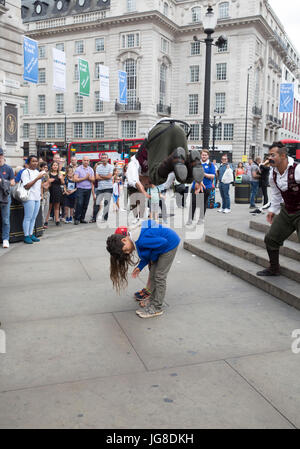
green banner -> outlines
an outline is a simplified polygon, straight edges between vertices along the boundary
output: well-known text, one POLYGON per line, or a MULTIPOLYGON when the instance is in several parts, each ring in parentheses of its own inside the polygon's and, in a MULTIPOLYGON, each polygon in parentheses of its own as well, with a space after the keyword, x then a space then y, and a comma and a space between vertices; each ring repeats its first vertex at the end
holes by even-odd
POLYGON ((78 62, 79 72, 79 95, 82 96, 90 96, 90 77, 89 66, 88 61, 79 58, 79 64, 78 62))

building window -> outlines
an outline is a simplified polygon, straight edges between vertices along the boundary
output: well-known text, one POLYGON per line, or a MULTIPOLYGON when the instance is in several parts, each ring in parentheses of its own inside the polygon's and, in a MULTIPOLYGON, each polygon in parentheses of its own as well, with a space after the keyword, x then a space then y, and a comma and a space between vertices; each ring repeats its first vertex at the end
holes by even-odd
POLYGON ((82 40, 80 41, 75 41, 75 54, 83 54, 84 52, 84 41, 82 40))
POLYGON ((192 115, 198 114, 198 94, 190 94, 189 97, 189 114, 192 115))
POLYGON ((100 79, 100 66, 103 65, 103 62, 99 62, 101 63, 95 63, 95 79, 100 79))
POLYGON ((44 46, 40 46, 39 45, 38 50, 39 59, 42 59, 46 57, 46 47, 44 46))
POLYGON ((28 104, 28 96, 25 96, 24 99, 25 102, 23 106, 23 115, 28 115, 29 111, 28 104))
POLYGON ((65 50, 65 48, 64 43, 57 43, 56 45, 56 49, 64 52, 65 50))
POLYGON ((37 138, 40 139, 45 138, 45 124, 43 123, 37 123, 37 138))
POLYGON ((199 7, 195 7, 191 9, 192 17, 192 22, 195 23, 199 23, 201 20, 201 8, 199 7))
POLYGON ((82 138, 83 132, 83 124, 80 122, 78 122, 73 124, 74 126, 74 138, 82 138))
POLYGON ((191 45, 191 56, 198 55, 200 55, 200 42, 198 41, 194 42, 192 42, 191 45))
POLYGON ((64 111, 64 94, 56 94, 56 112, 59 113, 63 113, 64 111))
POLYGON ((95 91, 95 112, 103 112, 103 102, 104 101, 100 100, 100 93, 99 91, 95 91))
POLYGON ((28 124, 24 124, 23 127, 23 138, 25 139, 29 139, 29 135, 30 125, 28 124))
POLYGON ((44 68, 39 68, 38 71, 38 83, 41 84, 45 84, 46 82, 46 69, 44 68))
POLYGON ((129 107, 133 107, 136 102, 137 94, 136 96, 137 90, 136 92, 137 86, 136 64, 136 61, 132 59, 127 59, 124 64, 124 70, 127 74, 127 104, 129 107))
POLYGON ((169 5, 165 2, 163 6, 163 11, 164 15, 168 16, 169 14, 169 5))
POLYGON ((96 122, 95 125, 95 137, 98 138, 104 138, 104 122, 96 122))
POLYGON ((74 69, 74 81, 78 81, 79 79, 79 73, 78 64, 75 64, 74 69))
POLYGON ((227 52, 228 50, 228 41, 227 41, 225 42, 224 42, 222 46, 218 47, 218 53, 220 53, 227 52))
POLYGON ((38 95, 38 109, 39 113, 44 114, 45 114, 46 110, 46 99, 45 95, 38 95))
POLYGON ((229 2, 224 2, 219 4, 219 19, 229 18, 229 2))
POLYGON ((191 127, 191 132, 189 138, 191 140, 199 140, 200 136, 199 135, 199 124, 192 124, 191 127))
POLYGON ((169 41, 167 39, 163 38, 161 38, 161 51, 164 53, 169 54, 169 46, 170 48, 169 41))
POLYGON ((216 106, 215 110, 217 114, 221 114, 225 113, 225 97, 226 99, 225 93, 216 93, 216 106))
POLYGON ((222 140, 222 124, 220 123, 219 122, 218 126, 215 131, 215 139, 218 140, 222 140))
POLYGON ((93 122, 88 122, 86 123, 85 124, 85 128, 84 137, 87 138, 93 138, 93 124, 94 126, 93 122))
POLYGON ((122 138, 135 138, 136 136, 136 121, 130 120, 125 120, 127 121, 122 121, 122 138))
POLYGON ((47 137, 48 139, 55 138, 55 123, 48 123, 47 126, 47 137))
POLYGON ((216 70, 217 80, 226 80, 227 78, 227 64, 225 63, 218 63, 216 66, 216 70))
POLYGON ((104 51, 104 38, 97 38, 95 41, 95 50, 96 52, 100 52, 104 51))
POLYGON ((166 90, 167 72, 167 66, 164 64, 163 63, 160 67, 160 88, 159 103, 162 105, 166 105, 166 90))
POLYGON ((199 82, 199 65, 192 65, 194 66, 190 66, 190 82, 199 82))
POLYGON ((127 12, 132 12, 136 10, 136 1, 134 0, 127 0, 127 12))
POLYGON ((139 47, 140 45, 140 34, 138 33, 132 33, 128 34, 125 34, 121 36, 122 40, 122 48, 130 48, 139 47))
POLYGON ((75 112, 80 113, 84 112, 83 111, 83 97, 78 94, 79 93, 75 93, 75 112))
POLYGON ((57 123, 57 138, 64 138, 65 136, 65 124, 63 123, 57 123))
POLYGON ((233 140, 234 136, 234 125, 232 124, 224 124, 224 141, 229 141, 233 140))

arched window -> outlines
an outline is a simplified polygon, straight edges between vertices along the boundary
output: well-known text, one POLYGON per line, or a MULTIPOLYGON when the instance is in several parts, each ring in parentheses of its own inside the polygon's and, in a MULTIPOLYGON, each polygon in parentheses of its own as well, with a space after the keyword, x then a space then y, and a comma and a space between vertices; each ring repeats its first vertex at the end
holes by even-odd
POLYGON ((136 67, 137 65, 135 60, 133 59, 127 59, 124 63, 124 70, 127 74, 127 91, 128 101, 127 103, 129 108, 134 106, 136 102, 137 96, 137 72, 136 67))
POLYGON ((163 63, 160 67, 160 86, 159 99, 159 103, 161 106, 166 105, 166 89, 167 71, 167 66, 164 64, 163 63))
POLYGON ((229 16, 229 2, 223 2, 219 4, 219 18, 221 19, 228 18, 229 16))
POLYGON ((168 3, 164 2, 163 9, 164 15, 168 16, 169 14, 169 7, 168 3))
POLYGON ((201 20, 201 8, 199 7, 195 7, 191 9, 192 17, 192 22, 195 23, 200 22, 201 20))

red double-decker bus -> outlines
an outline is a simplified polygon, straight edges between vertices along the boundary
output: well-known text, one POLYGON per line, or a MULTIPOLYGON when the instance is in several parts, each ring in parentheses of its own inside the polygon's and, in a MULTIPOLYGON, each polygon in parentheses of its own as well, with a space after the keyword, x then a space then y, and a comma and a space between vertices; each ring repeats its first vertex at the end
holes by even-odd
POLYGON ((79 162, 85 156, 89 156, 92 165, 99 161, 102 153, 107 153, 111 163, 117 160, 125 160, 126 163, 131 156, 137 152, 140 145, 144 139, 140 138, 135 138, 131 139, 116 139, 108 140, 86 141, 74 141, 69 144, 68 149, 68 163, 70 163, 70 159, 74 154, 79 162))
POLYGON ((295 140, 291 139, 286 139, 279 141, 287 147, 289 156, 300 162, 300 141, 295 140))

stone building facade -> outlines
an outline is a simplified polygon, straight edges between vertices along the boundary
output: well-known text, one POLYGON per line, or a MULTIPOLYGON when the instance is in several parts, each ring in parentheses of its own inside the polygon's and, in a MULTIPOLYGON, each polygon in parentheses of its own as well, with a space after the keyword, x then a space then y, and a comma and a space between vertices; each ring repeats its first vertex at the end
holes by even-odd
POLYGON ((4 150, 5 156, 7 163, 13 166, 20 165, 23 155, 23 139, 21 126, 22 114, 22 107, 24 102, 21 91, 22 75, 23 71, 22 50, 22 37, 24 30, 21 15, 21 0, 0 0, 0 145, 4 150))
POLYGON ((25 152, 35 152, 55 142, 62 149, 67 141, 138 137, 143 137, 147 129, 163 115, 185 120, 192 125, 191 146, 201 146, 201 129, 203 121, 203 101, 205 62, 205 44, 201 42, 206 37, 203 31, 202 19, 210 2, 218 18, 218 24, 213 36, 227 35, 228 41, 222 48, 212 47, 211 121, 215 115, 220 124, 215 133, 217 154, 223 151, 232 152, 234 161, 240 161, 245 149, 247 154, 263 154, 271 142, 280 137, 281 117, 278 112, 279 88, 285 66, 289 71, 298 87, 299 71, 299 55, 288 38, 286 32, 266 0, 193 1, 188 0, 22 0, 22 14, 26 35, 39 42, 39 81, 38 85, 26 84, 22 91, 25 99, 23 133, 25 152), (52 90, 52 46, 65 51, 67 64, 67 90, 64 94, 52 90), (88 60, 91 73, 91 96, 87 98, 78 97, 77 66, 79 57, 88 60), (110 68, 110 102, 99 102, 99 67, 100 63, 110 68), (118 103, 118 70, 126 70, 128 75, 128 103, 126 107, 118 103), (245 144, 247 81, 249 73, 247 136, 245 144))

